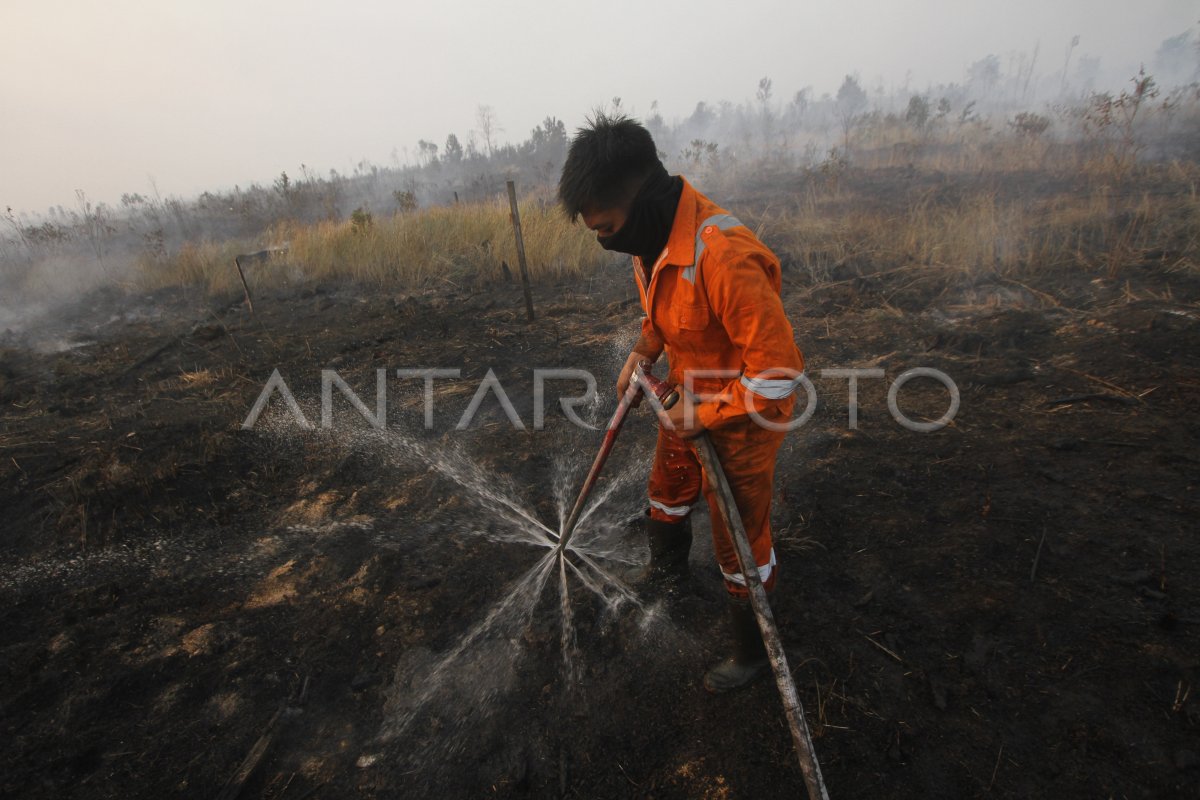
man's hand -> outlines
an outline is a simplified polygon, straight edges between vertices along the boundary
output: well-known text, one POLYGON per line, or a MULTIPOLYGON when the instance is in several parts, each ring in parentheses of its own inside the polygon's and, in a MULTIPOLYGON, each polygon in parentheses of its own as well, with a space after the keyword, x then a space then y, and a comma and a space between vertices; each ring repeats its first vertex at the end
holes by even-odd
POLYGON ((676 435, 684 439, 694 438, 704 433, 706 429, 701 423, 697 411, 700 403, 680 385, 675 388, 679 395, 679 400, 669 409, 665 413, 672 429, 676 435))
MULTIPOLYGON (((657 360, 655 357, 634 350, 628 357, 620 373, 616 386, 618 399, 623 398, 628 388, 632 375, 637 366, 640 362, 645 361, 652 363, 657 360)), ((638 399, 634 401, 635 406, 640 400, 641 394, 639 394, 638 399)))

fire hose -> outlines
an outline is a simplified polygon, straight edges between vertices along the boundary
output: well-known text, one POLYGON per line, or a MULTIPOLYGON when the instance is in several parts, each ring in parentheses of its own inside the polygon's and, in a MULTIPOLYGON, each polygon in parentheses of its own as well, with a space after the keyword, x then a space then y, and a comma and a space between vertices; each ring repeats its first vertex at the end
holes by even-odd
MULTIPOLYGON (((703 470, 714 492, 719 510, 734 543, 739 564, 767 652, 810 800, 829 800, 803 710, 790 670, 779 634, 735 500, 710 437, 705 432, 691 439, 703 470)), ((643 391, 649 394, 660 418, 681 398, 678 391, 651 373, 652 363, 643 360, 635 369, 629 385, 608 425, 600 450, 586 478, 571 513, 561 529, 557 549, 560 553, 564 552, 588 498, 611 451, 629 410, 637 405, 643 391)))
POLYGON ((640 400, 644 386, 660 403, 668 407, 678 400, 678 394, 669 386, 653 377, 650 372, 652 365, 648 362, 641 362, 636 367, 629 384, 606 428, 606 432, 600 449, 588 473, 575 503, 560 531, 557 551, 563 552, 580 518, 583 509, 614 445, 629 410, 637 405, 640 400), (656 392, 662 392, 661 398, 656 392))

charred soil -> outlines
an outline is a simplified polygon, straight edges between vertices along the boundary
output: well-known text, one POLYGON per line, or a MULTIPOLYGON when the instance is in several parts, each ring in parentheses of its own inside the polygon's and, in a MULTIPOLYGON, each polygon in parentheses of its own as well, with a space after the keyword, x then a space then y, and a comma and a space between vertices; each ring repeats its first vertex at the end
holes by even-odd
MULTIPOLYGON (((388 370, 388 423, 433 453, 453 446, 552 524, 551 479, 565 458, 577 477, 600 441, 549 407, 545 429, 533 428, 533 369, 582 368, 595 374, 604 395, 640 317, 628 274, 615 272, 586 282, 536 287, 537 321, 528 323, 514 286, 403 295, 352 287, 300 287, 258 297, 254 316, 236 303, 169 291, 143 296, 101 291, 48 327, 5 336, 0 353, 0 553, 0 793, 13 797, 215 797, 245 772, 242 797, 798 797, 804 792, 778 698, 769 680, 736 695, 708 697, 699 678, 726 642, 720 589, 709 549, 692 553, 699 591, 664 604, 658 628, 577 593, 575 676, 562 668, 558 604, 548 595, 516 637, 487 639, 456 663, 469 726, 434 708, 400 737, 380 739, 389 718, 540 556, 527 546, 467 534, 489 521, 462 491, 416 461, 383 462, 320 437, 277 433, 291 419, 277 395, 255 430, 240 427, 275 368, 316 424, 322 369, 334 369, 372 409, 377 369, 388 370), (454 429, 489 369, 506 389, 525 428, 518 431, 491 395, 467 430, 454 429), (459 368, 462 377, 437 380, 434 427, 424 430, 421 380, 394 378, 399 368, 459 368)), ((832 797, 1193 797, 1200 793, 1200 597, 1196 532, 1200 381, 1200 286, 1194 277, 1151 263, 1125 265, 1118 279, 1049 271, 1035 281, 952 278, 909 267, 810 286, 789 273, 783 294, 813 380, 818 407, 780 451, 774 521, 783 578, 773 602, 832 797), (903 427, 888 410, 888 387, 914 367, 942 370, 962 394, 951 425, 925 434, 903 427), (834 368, 882 368, 885 378, 860 378, 856 428, 849 425, 846 378, 820 374, 834 368)), ((899 389, 897 404, 916 422, 939 418, 950 404, 947 388, 925 377, 899 389)), ((643 411, 617 444, 629 455, 611 468, 644 474, 654 427, 643 411)), ((335 393, 338 429, 368 432, 369 424, 335 393)))

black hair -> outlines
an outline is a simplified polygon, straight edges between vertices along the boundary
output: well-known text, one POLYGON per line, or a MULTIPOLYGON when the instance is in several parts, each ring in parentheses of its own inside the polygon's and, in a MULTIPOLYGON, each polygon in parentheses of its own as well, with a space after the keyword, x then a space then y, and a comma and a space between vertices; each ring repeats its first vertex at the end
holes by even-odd
POLYGON ((606 209, 625 205, 631 200, 646 177, 661 165, 653 138, 647 129, 635 120, 620 114, 610 116, 597 111, 584 127, 579 128, 571 142, 558 185, 558 197, 564 211, 573 222, 581 212, 591 209, 606 209))

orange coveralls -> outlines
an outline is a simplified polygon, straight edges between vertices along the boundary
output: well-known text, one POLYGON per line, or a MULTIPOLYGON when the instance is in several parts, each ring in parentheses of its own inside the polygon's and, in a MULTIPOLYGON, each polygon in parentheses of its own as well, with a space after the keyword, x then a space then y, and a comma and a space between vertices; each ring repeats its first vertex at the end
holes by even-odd
MULTIPOLYGON (((665 351, 669 361, 669 382, 684 386, 704 400, 697 408, 698 421, 708 430, 738 506, 762 580, 768 589, 774 585, 777 571, 769 524, 775 456, 786 432, 765 427, 750 414, 779 426, 790 418, 804 362, 780 300, 781 281, 779 260, 740 222, 685 182, 667 245, 648 274, 640 258, 633 259, 644 316, 640 346, 655 354, 665 351)), ((728 590, 735 595, 747 594, 731 539, 692 445, 661 426, 648 487, 651 518, 665 522, 684 521, 703 492, 711 512, 714 549, 728 590)))

